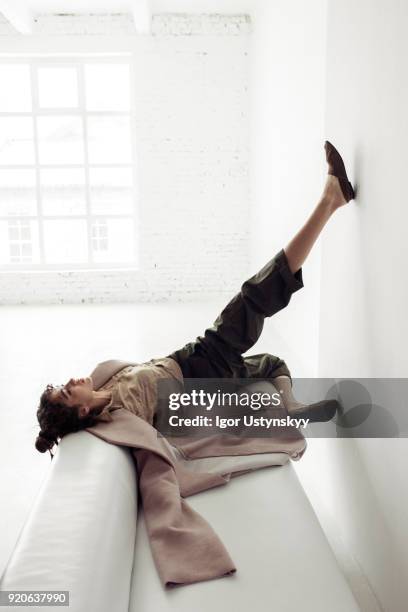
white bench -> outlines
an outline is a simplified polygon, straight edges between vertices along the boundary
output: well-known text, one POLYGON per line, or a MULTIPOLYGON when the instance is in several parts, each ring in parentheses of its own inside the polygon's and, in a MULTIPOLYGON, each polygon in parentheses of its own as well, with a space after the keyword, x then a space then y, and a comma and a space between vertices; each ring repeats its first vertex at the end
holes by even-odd
MULTIPOLYGON (((187 501, 209 521, 226 545, 237 567, 237 573, 232 576, 167 590, 162 587, 152 560, 141 509, 138 505, 136 474, 132 456, 128 449, 110 444, 85 431, 65 436, 60 445, 0 582, 1 590, 70 590, 70 612, 220 612, 225 610, 267 612, 358 612, 358 608, 290 462, 278 467, 268 467, 232 479, 227 485, 189 497, 187 501)), ((64 608, 48 606, 47 610, 60 610, 64 608)), ((33 610, 32 606, 18 609, 33 610)))

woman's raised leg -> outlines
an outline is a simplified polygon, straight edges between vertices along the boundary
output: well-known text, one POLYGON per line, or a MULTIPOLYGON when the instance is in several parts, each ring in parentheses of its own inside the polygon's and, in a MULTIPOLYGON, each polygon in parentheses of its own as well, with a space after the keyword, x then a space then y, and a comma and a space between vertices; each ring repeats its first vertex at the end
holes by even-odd
MULTIPOLYGON (((285 248, 278 252, 259 272, 243 283, 240 291, 226 306, 214 322, 213 326, 204 331, 204 335, 168 356, 177 360, 185 377, 246 377, 247 369, 242 355, 256 343, 262 331, 265 317, 270 317, 288 305, 293 293, 303 287, 302 266, 323 228, 335 210, 346 203, 336 176, 328 175, 323 193, 313 212, 304 225, 285 248)), ((272 365, 279 366, 283 363, 278 357, 270 356, 272 365)))
POLYGON ((341 190, 338 178, 332 175, 328 175, 324 190, 322 195, 314 210, 306 222, 284 249, 288 262, 290 270, 294 273, 301 268, 322 230, 334 212, 341 206, 347 203, 341 190))
MULTIPOLYGON (((212 326, 205 330, 204 334, 171 355, 179 364, 185 378, 246 378, 246 368, 242 355, 256 343, 262 331, 265 318, 271 316, 286 306, 289 302, 293 293, 303 287, 302 273, 299 269, 295 275, 290 271, 284 250, 280 250, 260 271, 243 283, 240 292, 236 294, 219 315, 212 326)), ((276 356, 276 362, 282 361, 276 356)))

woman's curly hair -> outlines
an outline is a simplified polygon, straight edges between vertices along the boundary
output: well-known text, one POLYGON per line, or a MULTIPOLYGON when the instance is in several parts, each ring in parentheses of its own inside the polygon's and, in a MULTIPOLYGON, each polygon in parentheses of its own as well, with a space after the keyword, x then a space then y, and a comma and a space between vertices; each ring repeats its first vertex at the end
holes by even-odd
POLYGON ((96 423, 95 412, 91 411, 86 417, 80 417, 78 411, 78 407, 68 407, 61 403, 51 401, 50 394, 54 387, 48 384, 40 398, 40 403, 37 412, 37 418, 41 429, 35 441, 35 448, 42 453, 49 451, 52 460, 54 456, 51 450, 55 444, 59 444, 58 438, 63 438, 66 434, 78 431, 91 426, 96 423))

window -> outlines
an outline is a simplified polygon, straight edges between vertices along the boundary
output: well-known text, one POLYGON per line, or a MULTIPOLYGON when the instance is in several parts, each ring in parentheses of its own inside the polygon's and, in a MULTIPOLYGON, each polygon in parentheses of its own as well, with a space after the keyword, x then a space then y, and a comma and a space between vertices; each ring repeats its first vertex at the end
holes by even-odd
POLYGON ((77 268, 137 266, 137 246, 132 114, 131 60, 127 57, 97 58, 50 58, 10 59, 0 65, 0 217, 0 265, 3 269, 36 268, 77 268))
POLYGON ((106 221, 107 220, 101 219, 94 221, 92 227, 92 233, 93 251, 108 251, 108 229, 106 221))
POLYGON ((8 222, 9 252, 11 262, 31 262, 33 254, 32 251, 32 238, 31 229, 29 221, 23 220, 11 220, 8 222))

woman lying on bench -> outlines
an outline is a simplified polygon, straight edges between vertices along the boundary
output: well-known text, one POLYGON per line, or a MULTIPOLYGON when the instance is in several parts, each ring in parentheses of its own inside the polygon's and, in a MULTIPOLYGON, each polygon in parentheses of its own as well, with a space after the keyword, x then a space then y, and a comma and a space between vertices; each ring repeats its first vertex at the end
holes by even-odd
POLYGON ((153 389, 158 379, 172 371, 176 361, 184 378, 270 378, 280 391, 287 414, 316 421, 330 420, 335 414, 338 404, 336 400, 328 400, 309 405, 302 404, 293 397, 291 375, 285 361, 269 353, 242 357, 257 341, 263 328, 265 318, 270 317, 288 305, 293 293, 303 287, 302 266, 327 221, 336 210, 354 198, 354 191, 348 179, 342 158, 332 144, 326 141, 325 145, 328 175, 322 196, 314 210, 304 225, 284 249, 280 250, 260 271, 244 283, 239 293, 229 302, 211 327, 194 341, 175 351, 166 357, 135 366, 127 366, 117 372, 101 387, 95 390, 92 377, 71 379, 64 385, 58 386, 48 385, 41 396, 37 416, 41 430, 34 444, 39 452, 51 451, 52 447, 66 434, 90 427, 100 420, 109 420, 109 412, 117 408, 126 408, 153 424, 154 406, 149 398, 154 396, 153 389))

